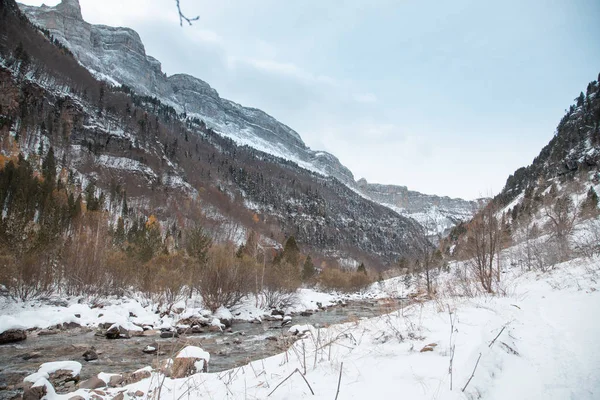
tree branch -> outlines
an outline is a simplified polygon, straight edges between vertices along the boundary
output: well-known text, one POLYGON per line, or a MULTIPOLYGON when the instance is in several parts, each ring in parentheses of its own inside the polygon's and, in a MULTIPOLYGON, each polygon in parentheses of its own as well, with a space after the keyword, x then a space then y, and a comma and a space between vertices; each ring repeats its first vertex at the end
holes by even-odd
POLYGON ((180 26, 183 26, 183 21, 185 21, 191 26, 194 21, 198 21, 200 17, 198 16, 191 18, 188 17, 184 15, 181 9, 180 2, 180 0, 175 0, 179 16, 180 22, 180 26))

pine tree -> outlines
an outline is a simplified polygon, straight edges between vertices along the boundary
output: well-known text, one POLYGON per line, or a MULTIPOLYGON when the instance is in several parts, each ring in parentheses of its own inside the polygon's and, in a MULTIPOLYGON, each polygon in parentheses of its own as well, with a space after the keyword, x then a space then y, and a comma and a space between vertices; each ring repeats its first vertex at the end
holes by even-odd
POLYGON ((51 146, 42 163, 42 173, 44 180, 53 186, 56 178, 56 162, 53 147, 51 146))
POLYGON ((598 213, 598 206, 599 200, 598 196, 596 192, 591 185, 587 193, 586 198, 581 205, 580 214, 582 217, 587 218, 595 217, 598 213))
POLYGON ((316 269, 312 261, 312 259, 310 255, 308 255, 303 265, 302 276, 302 280, 305 282, 309 280, 314 277, 316 273, 316 269))
POLYGON ((300 257, 300 250, 297 244, 294 236, 290 236, 287 240, 284 245, 284 249, 282 255, 282 260, 286 261, 295 266, 299 265, 300 257))
POLYGON ((117 225, 114 236, 114 240, 115 244, 120 245, 124 243, 125 241, 126 235, 125 230, 124 221, 122 217, 118 217, 117 225))
POLYGON ((366 275, 367 275, 367 271, 365 266, 364 263, 360 262, 362 263, 358 266, 357 271, 358 272, 360 272, 366 275))

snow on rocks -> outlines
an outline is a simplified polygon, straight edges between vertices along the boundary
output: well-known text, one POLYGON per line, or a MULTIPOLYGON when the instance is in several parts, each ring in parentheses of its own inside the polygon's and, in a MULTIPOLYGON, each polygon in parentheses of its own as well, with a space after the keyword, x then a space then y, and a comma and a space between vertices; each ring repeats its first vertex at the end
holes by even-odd
POLYGON ((79 381, 79 377, 82 367, 81 363, 73 361, 56 361, 42 364, 36 373, 31 374, 24 378, 24 382, 29 383, 33 383, 33 387, 45 387, 48 393, 53 392, 55 388, 64 391, 68 391, 74 388, 76 383, 79 381))
POLYGON ((187 377, 200 372, 208 373, 208 364, 210 360, 210 354, 199 347, 195 346, 187 346, 180 351, 179 351, 174 360, 168 364, 167 373, 171 378, 177 379, 187 377))
POLYGON ((230 310, 225 307, 221 306, 215 311, 214 316, 214 317, 219 319, 220 323, 226 328, 227 328, 231 327, 233 320, 233 315, 230 310))
POLYGON ((291 326, 288 330, 288 333, 295 335, 303 335, 304 333, 312 331, 316 329, 311 325, 306 324, 308 325, 295 325, 291 326))

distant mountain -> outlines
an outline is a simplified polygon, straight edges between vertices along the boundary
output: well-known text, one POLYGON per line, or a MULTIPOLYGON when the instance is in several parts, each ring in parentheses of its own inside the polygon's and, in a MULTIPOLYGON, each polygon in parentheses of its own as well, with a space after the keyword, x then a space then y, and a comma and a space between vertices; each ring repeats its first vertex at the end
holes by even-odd
POLYGON ((443 196, 429 195, 409 190, 406 186, 386 185, 368 183, 364 178, 357 182, 359 191, 373 200, 394 210, 400 214, 414 219, 426 228, 427 235, 431 237, 438 236, 445 236, 451 228, 462 222, 468 221, 480 207, 486 203, 489 199, 480 199, 471 201, 443 196))

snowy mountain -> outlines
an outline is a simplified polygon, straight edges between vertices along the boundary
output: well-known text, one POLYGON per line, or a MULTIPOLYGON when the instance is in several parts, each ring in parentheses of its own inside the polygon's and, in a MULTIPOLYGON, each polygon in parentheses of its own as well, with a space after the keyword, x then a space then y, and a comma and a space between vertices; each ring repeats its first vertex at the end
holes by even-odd
POLYGON ((19 163, 21 153, 36 175, 40 173, 51 148, 61 183, 68 186, 75 198, 79 195, 101 205, 96 208, 108 211, 114 220, 124 219, 125 231, 154 215, 166 229, 163 234, 177 236, 179 228, 200 220, 213 237, 242 244, 251 230, 273 245, 292 235, 305 250, 313 254, 315 262, 341 258, 362 261, 375 268, 392 264, 401 257, 409 257, 427 242, 418 223, 372 201, 340 181, 344 174, 335 157, 325 153, 314 153, 305 147, 297 134, 260 111, 242 107, 222 99, 206 84, 192 77, 179 75, 167 79, 157 72, 145 81, 168 85, 169 93, 184 104, 196 102, 203 115, 185 112, 171 100, 141 94, 129 86, 111 86, 77 56, 80 41, 96 50, 79 55, 93 62, 107 57, 115 67, 120 62, 132 69, 118 69, 124 74, 150 64, 137 35, 132 30, 92 26, 81 21, 78 3, 74 1, 63 2, 55 7, 33 8, 35 26, 23 15, 13 0, 2 0, 0 40, 0 81, 4 96, 0 97, 0 161, 19 163), (261 140, 275 147, 299 149, 297 154, 312 158, 310 168, 305 164, 261 150, 242 141, 245 134, 255 144, 261 140), (211 121, 230 122, 237 141, 211 128, 211 121), (67 32, 72 42, 66 47, 58 32, 67 32), (37 27, 45 14, 47 28, 37 27), (336 173, 326 173, 329 167, 336 173))
POLYGON ((44 6, 38 7, 19 5, 34 24, 49 30, 54 37, 70 49, 78 61, 98 78, 116 84, 130 86, 136 93, 158 98, 162 102, 171 106, 179 112, 202 119, 208 127, 229 138, 239 145, 247 145, 256 149, 294 162, 306 169, 327 176, 332 176, 347 184, 354 184, 353 174, 334 156, 321 151, 317 152, 307 147, 297 132, 260 110, 244 107, 232 101, 224 99, 207 83, 190 75, 180 74, 169 76, 162 72, 160 62, 147 54, 139 36, 133 29, 90 24, 83 20, 78 0, 64 0, 55 7, 44 6))
POLYGON ((55 7, 44 6, 36 7, 19 5, 34 24, 49 30, 52 35, 72 51, 78 61, 98 78, 118 85, 122 84, 131 87, 136 93, 155 97, 176 110, 198 118, 217 133, 233 140, 236 144, 249 147, 291 161, 308 170, 324 176, 334 177, 352 189, 402 215, 413 218, 426 228, 430 235, 442 234, 459 222, 472 217, 477 202, 425 195, 399 187, 376 185, 355 181, 352 172, 340 163, 334 155, 321 151, 314 151, 307 147, 297 132, 260 110, 244 107, 232 101, 224 99, 207 83, 190 75, 178 74, 167 77, 162 71, 160 62, 147 54, 139 36, 133 29, 90 24, 83 20, 78 0, 64 0, 55 7))
POLYGON ((443 196, 429 195, 409 190, 404 186, 375 184, 369 183, 364 179, 360 179, 357 183, 359 191, 373 200, 385 206, 394 210, 400 214, 414 219, 426 229, 428 236, 435 237, 445 236, 451 228, 462 222, 469 220, 482 205, 486 203, 488 199, 480 199, 471 201, 443 196))

